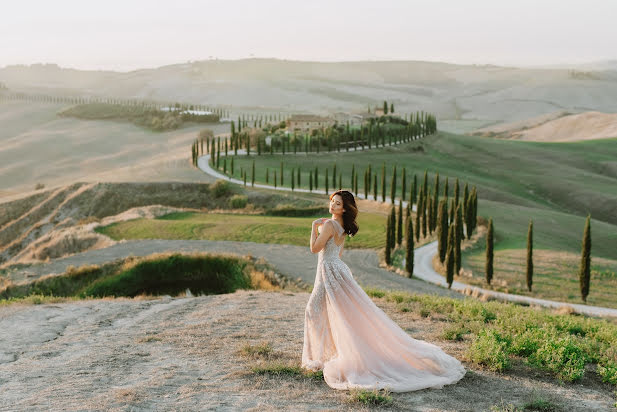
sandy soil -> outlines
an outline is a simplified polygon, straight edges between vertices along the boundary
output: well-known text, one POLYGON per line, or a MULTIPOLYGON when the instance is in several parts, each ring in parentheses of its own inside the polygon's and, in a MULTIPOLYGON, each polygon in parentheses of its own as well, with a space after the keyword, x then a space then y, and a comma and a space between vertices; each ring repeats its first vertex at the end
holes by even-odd
POLYGON ((574 114, 568 114, 564 112, 557 112, 551 114, 530 119, 526 121, 505 124, 476 130, 473 135, 496 137, 520 140, 547 142, 567 142, 596 139, 617 138, 617 114, 594 112, 589 112, 574 114))
MULTIPOLYGON (((0 308, 0 330, 12 332, 0 335, 0 394, 2 409, 75 410, 359 410, 361 406, 349 402, 349 392, 332 390, 323 382, 315 382, 303 378, 260 376, 252 374, 250 367, 264 361, 243 357, 239 351, 243 345, 269 342, 274 350, 273 360, 299 365, 302 349, 304 310, 309 293, 239 291, 233 294, 178 298, 95 300, 35 306, 14 305, 0 308)), ((577 411, 608 410, 613 402, 609 386, 597 382, 591 377, 578 384, 560 385, 547 375, 519 365, 506 375, 498 375, 467 365, 469 372, 459 383, 440 390, 425 390, 392 395, 395 401, 390 410, 441 411, 468 411, 487 410, 502 403, 521 404, 534 396, 550 399, 562 410, 577 411)), ((422 319, 417 315, 395 311, 395 304, 376 299, 377 304, 414 337, 436 343, 453 356, 463 360, 464 345, 440 340, 442 324, 437 318, 422 319)))

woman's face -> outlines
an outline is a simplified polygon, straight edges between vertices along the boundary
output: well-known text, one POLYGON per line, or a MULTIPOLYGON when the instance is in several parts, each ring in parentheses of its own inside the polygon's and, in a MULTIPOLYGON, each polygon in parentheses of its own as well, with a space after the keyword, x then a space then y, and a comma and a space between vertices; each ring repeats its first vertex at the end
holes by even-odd
POLYGON ((334 214, 341 215, 344 211, 343 204, 343 200, 341 196, 339 195, 334 195, 330 201, 329 213, 334 214))

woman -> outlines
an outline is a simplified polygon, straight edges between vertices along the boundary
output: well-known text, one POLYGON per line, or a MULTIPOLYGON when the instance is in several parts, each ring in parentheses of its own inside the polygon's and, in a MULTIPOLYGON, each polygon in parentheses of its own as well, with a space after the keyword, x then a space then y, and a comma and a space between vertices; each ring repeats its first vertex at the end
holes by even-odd
POLYGON ((353 236, 358 232, 356 217, 358 212, 353 195, 349 192, 340 190, 330 195, 330 207, 331 219, 318 219, 313 222, 310 243, 311 253, 319 253, 315 283, 305 311, 304 340, 302 359, 302 367, 312 371, 322 370, 326 384, 335 389, 387 389, 393 392, 411 391, 427 388, 439 388, 458 381, 464 376, 465 370, 461 363, 433 344, 412 338, 393 321, 378 307, 355 281, 348 266, 340 260, 346 235, 353 236))

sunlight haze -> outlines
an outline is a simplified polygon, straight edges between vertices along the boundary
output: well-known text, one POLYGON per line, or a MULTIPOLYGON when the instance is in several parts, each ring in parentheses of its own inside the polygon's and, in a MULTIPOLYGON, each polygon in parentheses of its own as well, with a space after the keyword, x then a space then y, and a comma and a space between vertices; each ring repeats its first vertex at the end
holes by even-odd
POLYGON ((573 64, 615 59, 613 39, 617 38, 617 27, 612 20, 617 13, 617 3, 610 1, 527 1, 511 2, 476 0, 467 2, 451 1, 313 1, 309 2, 266 0, 258 2, 241 0, 223 2, 178 0, 171 2, 135 0, 131 1, 83 2, 71 0, 53 2, 35 1, 12 2, 4 5, 0 30, 0 67, 13 64, 56 63, 64 67, 125 71, 212 58, 233 59, 256 57, 317 61, 380 60, 423 60, 470 64, 528 65, 573 64))

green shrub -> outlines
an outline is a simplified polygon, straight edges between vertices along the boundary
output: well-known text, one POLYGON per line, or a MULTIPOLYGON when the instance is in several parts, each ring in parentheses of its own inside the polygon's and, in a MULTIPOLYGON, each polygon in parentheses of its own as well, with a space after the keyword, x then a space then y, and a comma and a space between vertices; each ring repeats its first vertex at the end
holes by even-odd
POLYGON ((211 185, 210 190, 214 197, 219 198, 230 194, 231 192, 231 185, 227 181, 220 179, 215 182, 215 183, 211 185))
POLYGON ((327 215, 328 209, 322 206, 304 207, 299 207, 292 205, 279 205, 275 208, 269 209, 264 214, 272 216, 295 217, 303 217, 320 216, 327 215))
POLYGON ((603 381, 612 384, 617 385, 617 363, 610 363, 606 365, 599 365, 597 370, 599 375, 601 376, 603 381))
POLYGON ((377 391, 379 390, 352 390, 350 394, 351 394, 352 400, 361 403, 365 405, 375 405, 384 406, 392 404, 392 398, 389 391, 385 390, 377 391))
POLYGON ((586 357, 584 352, 574 339, 570 336, 564 336, 551 340, 545 340, 540 346, 537 351, 529 356, 529 362, 533 364, 553 372, 563 381, 571 382, 580 379, 583 375, 586 362, 586 357))
POLYGON ((246 207, 248 201, 248 197, 244 195, 241 195, 237 194, 232 196, 229 200, 229 206, 233 209, 238 209, 246 207))
POLYGON ((444 328, 442 334, 442 338, 447 340, 458 341, 462 341, 464 336, 468 331, 464 326, 455 324, 454 325, 450 325, 444 328))
POLYGON ((95 281, 82 292, 81 296, 103 297, 108 296, 128 296, 132 297, 141 294, 165 294, 176 295, 188 288, 195 294, 212 294, 229 293, 242 288, 250 288, 250 279, 244 272, 245 263, 233 258, 216 256, 205 256, 197 258, 175 254, 169 257, 141 262, 130 269, 95 281))
POLYGON ((492 371, 504 371, 510 367, 510 362, 508 354, 509 342, 508 338, 501 335, 493 329, 482 329, 477 338, 469 347, 466 354, 469 359, 474 362, 485 365, 492 371))
POLYGON ((364 289, 368 296, 373 297, 381 298, 385 296, 386 294, 387 293, 381 290, 369 288, 365 288, 367 289, 364 289))

